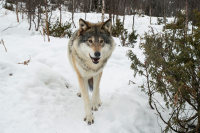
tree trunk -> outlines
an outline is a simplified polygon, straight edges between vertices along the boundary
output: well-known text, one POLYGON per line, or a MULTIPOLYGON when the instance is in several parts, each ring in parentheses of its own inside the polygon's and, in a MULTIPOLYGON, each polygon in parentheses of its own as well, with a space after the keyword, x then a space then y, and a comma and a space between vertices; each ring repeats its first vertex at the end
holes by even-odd
POLYGON ((186 0, 186 13, 185 11, 186 17, 185 30, 185 37, 187 37, 187 33, 188 25, 188 0, 186 0))
POLYGON ((23 15, 24 11, 22 7, 22 1, 20 6, 21 6, 22 19, 23 19, 23 15))
POLYGON ((30 20, 28 21, 30 21, 30 25, 29 30, 31 29, 31 13, 30 0, 28 2, 29 7, 28 5, 28 16, 30 20))
POLYGON ((61 25, 61 20, 62 16, 61 11, 61 2, 60 5, 60 23, 61 25))
POLYGON ((72 23, 74 20, 74 0, 73 0, 72 7, 72 23))
POLYGON ((197 91, 197 113, 198 117, 197 115, 198 119, 196 130, 196 133, 200 133, 200 94, 198 88, 197 91))
POLYGON ((163 30, 166 30, 166 10, 165 6, 166 2, 165 4, 166 0, 164 0, 164 17, 165 29, 163 30))
POLYGON ((114 13, 116 8, 115 8, 113 4, 112 8, 112 12, 113 20, 113 25, 114 23, 114 13))
POLYGON ((112 1, 110 0, 109 3, 110 1, 109 6, 109 19, 112 19, 112 11, 111 13, 112 7, 112 3, 111 5, 112 1))
POLYGON ((113 13, 113 26, 115 22, 114 18, 115 20, 115 15, 113 13))
POLYGON ((149 6, 149 10, 150 22, 150 26, 151 24, 151 0, 149 3, 150 8, 149 6))
POLYGON ((40 5, 38 5, 38 18, 36 31, 38 31, 40 23, 40 16, 41 18, 40 9, 40 5))
POLYGON ((117 14, 116 19, 118 19, 119 11, 119 1, 121 0, 118 0, 117 3, 117 7, 116 8, 117 12, 116 16, 117 14))
MULTIPOLYGON (((90 7, 90 12, 92 9, 92 0, 88 0, 90 1, 90 5, 89 3, 90 7)), ((74 1, 75 0, 73 0, 73 1, 74 1)))
POLYGON ((134 19, 135 15, 133 15, 133 21, 132 30, 134 30, 134 19))
POLYGON ((126 4, 126 0, 124 1, 124 5, 123 18, 123 26, 124 24, 125 18, 125 14, 126 6, 125 8, 126 4))
POLYGON ((73 0, 73 4, 72 15, 72 24, 73 22, 75 29, 76 27, 74 21, 74 0, 73 0))
POLYGON ((28 23, 30 23, 28 31, 29 30, 31 29, 31 20, 32 22, 30 12, 29 15, 30 21, 29 19, 30 22, 28 23))
POLYGON ((105 0, 102 0, 102 22, 104 22, 104 18, 105 6, 105 0))
POLYGON ((19 22, 18 11, 18 0, 16 0, 16 10, 17 22, 19 22))
POLYGON ((49 33, 48 24, 48 20, 47 7, 47 0, 45 0, 45 11, 46 19, 45 17, 46 22, 45 20, 46 24, 46 28, 48 40, 48 42, 50 42, 49 33))

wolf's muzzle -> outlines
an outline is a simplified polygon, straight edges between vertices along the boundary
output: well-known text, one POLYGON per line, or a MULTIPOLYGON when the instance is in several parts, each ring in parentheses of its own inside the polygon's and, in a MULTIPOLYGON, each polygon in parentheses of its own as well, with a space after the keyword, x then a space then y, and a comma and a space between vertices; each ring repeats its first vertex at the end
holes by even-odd
POLYGON ((97 50, 94 54, 98 59, 101 55, 102 54, 98 51, 97 50))
POLYGON ((98 64, 100 59, 99 57, 95 57, 95 58, 90 56, 90 55, 89 53, 90 58, 91 58, 93 63, 96 64, 98 64))

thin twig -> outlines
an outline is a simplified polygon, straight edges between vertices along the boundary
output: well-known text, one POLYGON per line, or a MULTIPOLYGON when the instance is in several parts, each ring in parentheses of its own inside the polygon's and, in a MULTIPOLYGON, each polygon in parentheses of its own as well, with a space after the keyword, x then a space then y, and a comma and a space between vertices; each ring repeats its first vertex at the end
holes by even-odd
POLYGON ((129 79, 129 84, 128 84, 129 86, 131 81, 133 84, 137 84, 136 83, 130 80, 129 79))
POLYGON ((0 44, 2 43, 4 47, 6 52, 7 52, 7 50, 4 43, 3 39, 1 39, 0 44))
POLYGON ((29 63, 31 59, 30 55, 29 54, 30 59, 26 61, 25 61, 22 63, 17 63, 19 64, 28 65, 28 63, 29 63))
POLYGON ((10 24, 10 26, 3 30, 2 31, 2 32, 10 28, 15 28, 16 27, 24 21, 21 21, 21 22, 17 24, 17 25, 12 27, 12 25, 13 23, 10 24))

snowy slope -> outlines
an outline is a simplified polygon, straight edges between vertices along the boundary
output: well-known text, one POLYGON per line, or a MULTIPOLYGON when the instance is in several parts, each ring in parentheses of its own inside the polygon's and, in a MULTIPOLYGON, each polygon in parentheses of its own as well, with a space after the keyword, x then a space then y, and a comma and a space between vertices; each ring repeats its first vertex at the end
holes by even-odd
MULTIPOLYGON (((76 95, 79 89, 77 78, 68 61, 67 54, 67 44, 69 39, 65 38, 61 39, 52 37, 50 42, 45 41, 41 35, 33 29, 28 32, 28 24, 25 19, 21 24, 16 27, 8 29, 2 32, 6 28, 12 24, 13 26, 17 25, 15 13, 2 9, 0 12, 0 39, 3 39, 8 52, 5 52, 3 45, 0 43, 0 133, 158 133, 161 131, 154 111, 149 108, 148 103, 148 97, 138 87, 143 82, 141 77, 133 78, 133 72, 130 68, 130 62, 126 56, 126 51, 130 49, 134 51, 141 60, 145 59, 138 47, 139 43, 139 38, 134 49, 118 46, 120 43, 116 37, 115 40, 117 46, 106 66, 103 74, 100 86, 100 92, 102 105, 97 112, 94 112, 95 121, 93 125, 89 126, 83 121, 84 113, 84 109, 83 100, 76 95), (29 65, 18 64, 30 59, 29 65), (128 85, 129 79, 137 84, 128 85), (9 15, 4 15, 6 11, 9 15)), ((140 35, 149 30, 149 17, 140 17, 136 16, 135 21, 135 28, 140 35)), ((86 21, 97 22, 101 20, 101 14, 89 13, 86 21)), ((131 30, 132 24, 132 16, 126 16, 125 23, 126 28, 131 30)), ((84 13, 75 13, 75 23, 77 27, 79 18, 84 18, 84 13)), ((71 17, 71 13, 63 12, 64 21, 71 17)), ((152 23, 156 23, 156 18, 152 18, 152 23)), ((163 26, 153 26, 160 30, 163 26)), ((160 122, 161 126, 164 123, 160 122)))

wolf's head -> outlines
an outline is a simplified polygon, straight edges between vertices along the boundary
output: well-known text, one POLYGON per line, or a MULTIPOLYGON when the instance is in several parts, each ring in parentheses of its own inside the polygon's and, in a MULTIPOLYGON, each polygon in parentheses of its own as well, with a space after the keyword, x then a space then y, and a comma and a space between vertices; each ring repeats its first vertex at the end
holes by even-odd
POLYGON ((111 54, 115 47, 115 44, 113 39, 111 35, 111 29, 112 23, 110 19, 105 22, 97 23, 91 23, 82 19, 80 19, 79 22, 79 29, 77 35, 77 39, 75 40, 79 41, 76 43, 79 51, 78 52, 80 56, 82 56, 86 57, 91 60, 94 64, 98 64, 101 60, 107 59, 111 54))

